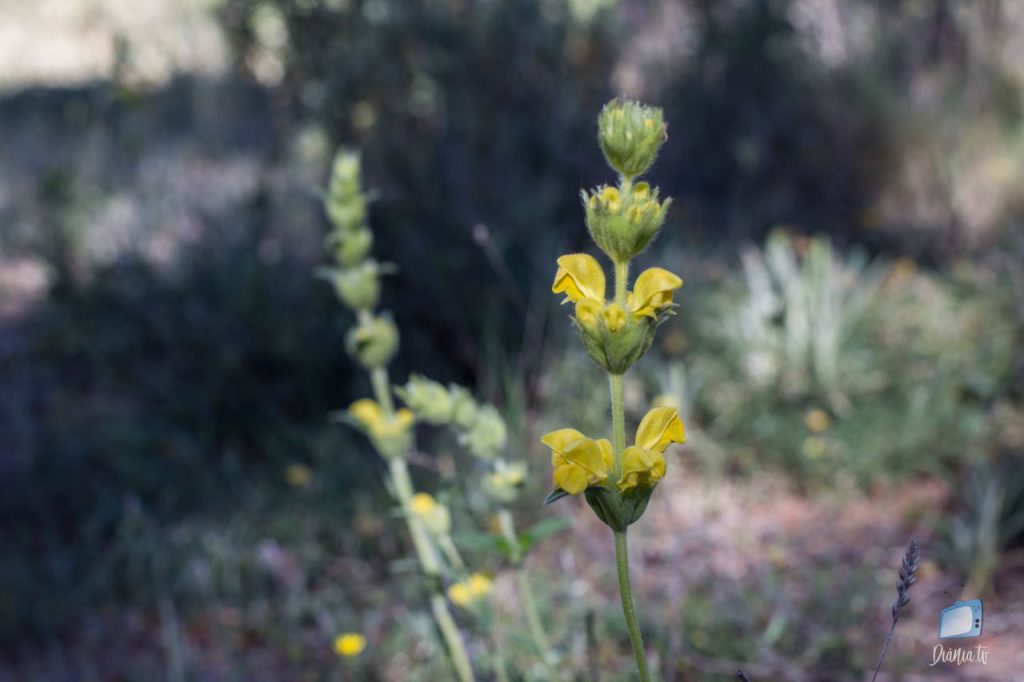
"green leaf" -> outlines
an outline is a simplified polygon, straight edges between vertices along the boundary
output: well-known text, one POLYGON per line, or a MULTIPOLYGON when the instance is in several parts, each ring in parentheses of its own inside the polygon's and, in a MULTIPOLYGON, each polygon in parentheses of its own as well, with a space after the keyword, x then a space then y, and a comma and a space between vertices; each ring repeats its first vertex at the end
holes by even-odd
POLYGON ((543 505, 548 505, 561 499, 564 497, 568 496, 568 493, 562 489, 557 487, 544 499, 543 505))
POLYGON ((562 532, 571 526, 570 520, 563 517, 553 517, 541 521, 520 534, 519 540, 521 551, 525 553, 531 547, 538 542, 546 538, 562 532))
POLYGON ((489 533, 461 533, 452 537, 457 546, 463 549, 471 551, 480 551, 497 549, 501 550, 502 539, 499 538, 489 533))

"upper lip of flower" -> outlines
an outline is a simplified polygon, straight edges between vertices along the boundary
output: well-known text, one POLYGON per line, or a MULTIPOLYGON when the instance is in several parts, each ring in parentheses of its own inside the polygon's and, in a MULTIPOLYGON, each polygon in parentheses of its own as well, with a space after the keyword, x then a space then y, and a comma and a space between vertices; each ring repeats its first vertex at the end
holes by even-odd
POLYGON ((567 301, 577 302, 583 299, 588 299, 597 301, 603 305, 605 301, 606 280, 603 269, 596 259, 588 254, 566 254, 557 259, 558 267, 552 287, 552 293, 565 293, 567 301))

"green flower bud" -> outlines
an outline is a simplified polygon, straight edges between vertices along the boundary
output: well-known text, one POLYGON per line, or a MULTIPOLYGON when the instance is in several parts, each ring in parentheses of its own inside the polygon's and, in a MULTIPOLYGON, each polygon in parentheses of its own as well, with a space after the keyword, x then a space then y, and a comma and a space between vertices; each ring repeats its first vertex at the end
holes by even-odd
POLYGON ((586 351, 597 364, 612 374, 623 374, 645 354, 653 342, 655 332, 658 322, 654 319, 629 315, 615 303, 608 304, 599 313, 591 314, 592 310, 581 316, 579 307, 587 301, 581 301, 577 308, 576 325, 586 351))
POLYGON ((483 484, 485 492, 498 502, 505 504, 511 503, 517 498, 520 491, 525 486, 526 476, 526 467, 522 462, 510 463, 500 459, 495 462, 495 469, 484 478, 483 484))
POLYGON ((365 367, 370 369, 387 365, 398 349, 399 341, 399 333, 389 314, 383 314, 360 323, 350 331, 346 339, 346 350, 365 367))
POLYGON ((506 445, 507 434, 505 423, 497 409, 490 405, 486 405, 479 408, 472 423, 460 437, 467 449, 475 456, 482 459, 493 459, 499 455, 506 445))
POLYGON ((339 229, 343 231, 355 230, 364 224, 366 217, 366 201, 361 189, 360 175, 361 175, 360 159, 358 154, 346 151, 340 151, 335 158, 325 200, 325 209, 331 222, 339 229))
POLYGON ((454 408, 454 401, 446 388, 441 384, 417 375, 412 375, 404 387, 397 387, 396 391, 406 404, 414 413, 419 420, 434 424, 443 424, 448 423, 452 420, 454 408))
POLYGON ((450 396, 452 401, 452 421, 458 426, 464 429, 469 429, 474 423, 476 419, 478 407, 471 394, 465 388, 451 383, 449 387, 450 396))
POLYGON ((380 290, 380 278, 381 270, 379 264, 373 260, 367 260, 356 265, 345 268, 327 268, 321 269, 320 274, 334 285, 337 295, 350 308, 357 311, 374 309, 379 302, 380 290))
POLYGON ((341 265, 348 267, 360 263, 369 253, 373 240, 373 232, 363 227, 350 231, 336 230, 328 235, 328 246, 333 250, 335 258, 341 265))
POLYGON ((626 184, 620 188, 605 186, 597 188, 591 192, 582 191, 581 196, 584 206, 587 226, 593 241, 615 262, 626 262, 638 255, 649 245, 664 223, 671 199, 659 202, 659 193, 644 181, 633 185, 626 184))
POLYGON ((628 179, 641 175, 652 165, 662 144, 667 140, 667 129, 661 108, 650 107, 634 102, 615 99, 604 106, 598 120, 600 146, 609 165, 628 179))

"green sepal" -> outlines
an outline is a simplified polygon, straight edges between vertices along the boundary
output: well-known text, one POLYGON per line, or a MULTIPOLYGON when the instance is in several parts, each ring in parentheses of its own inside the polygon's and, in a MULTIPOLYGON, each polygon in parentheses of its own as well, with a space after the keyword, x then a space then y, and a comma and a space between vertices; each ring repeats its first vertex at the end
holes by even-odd
POLYGON ((569 495, 566 491, 558 487, 551 491, 543 502, 543 506, 551 504, 569 495))
POLYGON ((641 518, 647 507, 653 488, 638 489, 625 495, 615 490, 600 486, 591 486, 584 491, 585 498, 600 520, 613 530, 621 532, 641 518))

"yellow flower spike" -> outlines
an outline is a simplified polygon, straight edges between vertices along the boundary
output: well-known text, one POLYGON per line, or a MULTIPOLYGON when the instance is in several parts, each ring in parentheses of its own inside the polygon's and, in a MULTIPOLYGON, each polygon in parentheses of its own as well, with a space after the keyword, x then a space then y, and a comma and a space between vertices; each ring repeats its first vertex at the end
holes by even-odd
POLYGON ((366 638, 362 635, 358 633, 345 633, 335 638, 333 645, 334 650, 339 656, 346 657, 351 657, 358 656, 366 648, 366 638))
POLYGON ((628 298, 631 311, 635 318, 646 317, 656 318, 661 311, 672 304, 673 292, 682 286, 683 280, 673 273, 662 268, 649 268, 639 275, 628 298))
POLYGON ((621 492, 627 493, 642 485, 649 487, 653 487, 664 477, 666 469, 666 462, 664 456, 661 452, 646 450, 634 444, 623 451, 622 470, 618 486, 621 492))
POLYGON ((555 486, 572 495, 581 493, 589 486, 604 482, 613 466, 614 456, 611 443, 605 439, 595 441, 586 437, 576 429, 561 429, 545 435, 540 441, 552 449, 553 482, 555 486))
POLYGON ((565 293, 568 301, 577 302, 583 299, 590 299, 603 303, 605 299, 605 287, 606 283, 604 271, 596 259, 587 254, 568 254, 557 258, 558 268, 551 289, 553 293, 565 293))
POLYGON ((650 410, 642 420, 637 430, 635 442, 642 449, 659 453, 663 452, 670 443, 682 443, 686 442, 685 428, 675 407, 657 407, 650 410))
POLYGON ((610 332, 615 333, 622 329, 626 325, 627 321, 626 313, 618 304, 611 303, 602 310, 602 318, 606 327, 610 332))
POLYGON ((493 582, 490 577, 481 573, 474 573, 466 579, 451 585, 447 591, 448 596, 451 601, 462 608, 467 608, 489 595, 492 589, 493 582))

